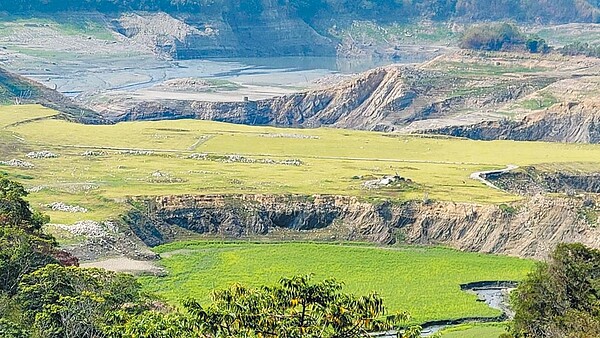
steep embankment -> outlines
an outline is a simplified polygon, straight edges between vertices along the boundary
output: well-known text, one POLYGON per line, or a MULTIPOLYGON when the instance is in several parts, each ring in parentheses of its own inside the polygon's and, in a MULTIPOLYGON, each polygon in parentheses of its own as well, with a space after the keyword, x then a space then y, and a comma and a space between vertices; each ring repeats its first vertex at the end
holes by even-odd
POLYGON ((587 173, 547 171, 540 170, 532 166, 523 168, 515 168, 515 170, 504 172, 497 171, 484 174, 483 178, 495 187, 513 193, 521 195, 534 195, 548 193, 560 193, 572 195, 578 192, 582 192, 600 194, 600 173, 587 173))
POLYGON ((319 34, 305 22, 298 18, 292 16, 282 7, 270 4, 259 14, 250 16, 242 12, 232 12, 208 15, 199 13, 179 13, 170 15, 165 13, 127 13, 112 21, 114 29, 127 38, 149 47, 158 54, 178 59, 192 59, 218 57, 306 56, 332 56, 336 54, 335 41, 319 34))
MULTIPOLYGON (((186 118, 193 118, 254 125, 270 125, 288 127, 309 127, 330 126, 344 128, 392 131, 416 121, 447 118, 461 111, 478 107, 489 109, 514 101, 548 85, 553 79, 532 77, 520 78, 499 76, 482 80, 458 76, 412 66, 393 65, 372 70, 330 86, 264 100, 236 102, 213 102, 186 100, 133 101, 129 99, 98 105, 94 107, 112 121, 151 120, 186 118), (455 93, 465 88, 470 90, 460 95, 455 93)), ((467 118, 477 121, 482 117, 475 114, 469 114, 467 118)))
POLYGON ((397 204, 386 202, 374 204, 353 197, 333 196, 284 196, 246 195, 242 196, 174 196, 150 198, 137 198, 133 204, 138 206, 125 217, 131 228, 146 244, 153 246, 168 242, 188 231, 206 235, 233 238, 265 236, 284 231, 295 238, 337 240, 363 240, 380 243, 407 242, 405 243, 447 245, 463 250, 491 253, 499 253, 527 257, 544 257, 558 242, 580 242, 600 248, 600 231, 593 225, 598 221, 582 217, 582 210, 597 208, 595 200, 571 198, 547 198, 539 196, 514 206, 477 205, 447 202, 423 202, 413 201, 397 204))
POLYGON ((64 119, 85 123, 107 123, 107 121, 95 112, 78 104, 55 90, 46 87, 34 81, 0 68, 0 104, 39 104, 60 111, 64 119))
POLYGON ((505 120, 484 122, 477 124, 465 126, 452 126, 428 131, 432 133, 462 137, 479 140, 492 140, 503 139, 523 141, 543 141, 589 143, 600 143, 600 102, 594 99, 581 102, 571 102, 558 104, 547 110, 529 115, 518 121, 505 120))

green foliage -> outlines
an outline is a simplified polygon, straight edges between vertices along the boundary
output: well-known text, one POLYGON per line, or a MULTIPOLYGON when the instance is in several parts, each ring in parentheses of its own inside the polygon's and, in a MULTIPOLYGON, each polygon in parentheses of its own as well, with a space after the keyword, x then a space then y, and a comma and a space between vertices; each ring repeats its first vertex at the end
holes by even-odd
POLYGON ((0 226, 20 228, 30 234, 41 235, 41 227, 50 220, 49 218, 37 212, 31 210, 28 202, 24 199, 28 194, 22 185, 5 177, 0 177, 0 226))
POLYGON ((52 245, 45 240, 30 235, 19 229, 7 228, 0 227, 0 291, 12 295, 16 293, 18 285, 22 277, 49 263, 55 263, 56 261, 51 255, 52 249, 52 245))
POLYGON ((585 42, 575 42, 566 45, 559 50, 563 55, 567 55, 572 56, 581 55, 591 57, 600 57, 600 45, 596 45, 585 42))
POLYGON ((549 52, 550 48, 546 42, 545 40, 538 36, 530 36, 525 42, 525 47, 528 52, 533 53, 545 53, 549 52))
POLYGON ((48 221, 48 217, 31 210, 28 202, 24 199, 27 193, 22 185, 5 177, 0 177, 0 291, 11 295, 15 294, 18 284, 23 276, 34 271, 40 267, 57 261, 51 256, 55 251, 56 243, 53 238, 42 231, 42 225, 48 221))
POLYGON ((512 337, 600 337, 600 251, 588 248, 580 244, 561 244, 554 250, 548 263, 539 263, 537 267, 517 289, 512 295, 512 302, 516 315, 511 327, 512 337))
MULTIPOLYGON (((386 314, 382 299, 376 293, 359 297, 341 292, 343 284, 331 279, 316 283, 310 283, 311 276, 297 276, 292 278, 281 279, 279 285, 273 287, 249 288, 238 284, 226 289, 213 292, 213 303, 206 309, 194 300, 187 301, 184 305, 198 323, 203 323, 201 330, 209 336, 224 337, 323 337, 364 337, 368 332, 383 331, 401 327, 409 317, 407 313, 386 314)), ((419 337, 420 329, 410 329, 410 334, 402 337, 419 337)))
POLYGON ((497 51, 510 48, 511 46, 522 44, 524 40, 523 36, 518 27, 512 24, 504 23, 499 24, 490 24, 474 26, 468 29, 464 34, 460 42, 460 47, 466 49, 497 51))
POLYGON ((546 53, 550 50, 545 40, 537 36, 525 36, 516 25, 509 23, 493 23, 474 26, 468 29, 464 34, 459 43, 460 47, 464 49, 469 49, 490 51, 511 50, 525 50, 531 53, 546 53))
POLYGON ((499 207, 501 211, 505 214, 510 215, 514 215, 519 210, 513 206, 506 204, 500 204, 499 207))
POLYGON ((64 267, 54 264, 50 264, 22 278, 16 298, 21 306, 25 320, 40 337, 56 338, 67 337, 94 337, 100 335, 107 316, 111 311, 116 311, 122 308, 124 304, 135 304, 140 302, 143 298, 139 285, 131 275, 114 273, 99 269, 83 269, 76 267, 64 267))
POLYGON ((0 337, 7 338, 27 338, 28 336, 22 329, 20 326, 14 323, 3 318, 0 318, 0 337))

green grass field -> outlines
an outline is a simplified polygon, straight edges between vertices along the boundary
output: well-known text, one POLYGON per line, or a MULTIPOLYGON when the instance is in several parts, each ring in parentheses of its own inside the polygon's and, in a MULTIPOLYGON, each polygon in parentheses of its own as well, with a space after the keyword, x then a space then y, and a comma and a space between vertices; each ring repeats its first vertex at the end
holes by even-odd
POLYGON ((600 146, 594 145, 501 141, 488 142, 436 137, 428 137, 322 128, 318 129, 281 129, 269 127, 256 127, 192 120, 123 123, 103 126, 83 125, 55 119, 44 119, 57 113, 39 106, 0 106, 0 161, 16 158, 33 163, 35 168, 30 169, 0 166, 0 170, 21 181, 29 188, 38 187, 29 199, 37 207, 56 201, 84 206, 91 211, 86 214, 70 214, 46 210, 54 222, 69 223, 82 219, 100 220, 120 215, 124 206, 119 202, 131 195, 263 193, 270 194, 332 194, 353 195, 371 199, 385 198, 394 200, 421 199, 426 195, 431 199, 483 203, 504 203, 518 200, 518 196, 491 189, 468 177, 475 171, 502 168, 508 164, 525 165, 549 165, 558 170, 563 167, 583 172, 595 170, 600 162, 600 146), (362 184, 367 180, 397 173, 416 182, 414 186, 365 190, 362 184), (29 159, 24 156, 29 152, 47 150, 58 154, 59 158, 29 159), (227 155, 241 155, 254 163, 226 162, 227 155), (298 158, 303 164, 298 166, 273 163, 298 158), (188 158, 193 153, 208 154, 208 160, 188 158), (97 156, 83 156, 85 151, 95 151, 97 156), (130 151, 149 151, 137 155, 130 151))
POLYGON ((493 324, 469 324, 461 325, 442 331, 441 333, 443 338, 498 338, 502 333, 506 332, 506 325, 501 323, 495 323, 493 324))
POLYGON ((508 257, 461 252, 442 248, 406 247, 382 248, 365 245, 294 243, 257 244, 251 243, 180 242, 154 248, 163 258, 159 263, 169 271, 167 277, 141 277, 146 290, 155 292, 174 304, 188 297, 193 297, 208 303, 210 291, 216 288, 223 288, 236 282, 254 286, 276 283, 280 277, 313 273, 318 280, 333 277, 344 282, 346 291, 358 294, 377 292, 385 299, 389 311, 405 310, 410 312, 414 322, 419 323, 430 320, 455 318, 471 316, 495 316, 500 313, 475 300, 477 296, 460 291, 460 283, 488 280, 521 280, 533 266, 532 261, 508 257))

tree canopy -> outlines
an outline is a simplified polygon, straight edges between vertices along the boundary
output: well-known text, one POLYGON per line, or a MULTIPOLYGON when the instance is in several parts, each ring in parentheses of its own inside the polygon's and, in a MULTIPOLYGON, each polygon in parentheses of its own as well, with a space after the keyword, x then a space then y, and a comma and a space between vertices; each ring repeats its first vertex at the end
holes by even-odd
POLYGON ((512 303, 516 313, 511 328, 510 336, 522 338, 529 337, 600 337, 600 251, 588 248, 581 244, 561 244, 555 250, 547 263, 540 263, 537 267, 517 289, 512 295, 512 303))
POLYGON ((419 19, 424 17, 436 20, 446 20, 456 18, 475 20, 496 20, 511 19, 519 21, 582 22, 598 22, 600 16, 598 0, 541 0, 537 1, 523 0, 313 0, 281 0, 275 1, 253 0, 12 0, 0 0, 0 9, 9 13, 38 12, 53 13, 63 11, 96 11, 112 13, 126 11, 163 11, 167 12, 208 13, 239 12, 254 16, 258 15, 266 9, 279 9, 308 21, 320 16, 330 18, 333 14, 356 19, 368 19, 388 21, 401 21, 412 18, 419 19))

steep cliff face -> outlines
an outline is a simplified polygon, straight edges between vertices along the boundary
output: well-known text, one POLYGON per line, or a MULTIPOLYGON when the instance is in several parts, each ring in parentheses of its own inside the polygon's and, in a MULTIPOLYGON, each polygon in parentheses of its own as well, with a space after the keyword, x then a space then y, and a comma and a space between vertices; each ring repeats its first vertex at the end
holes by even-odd
POLYGON ((243 12, 235 11, 209 14, 181 13, 171 15, 164 13, 128 13, 113 21, 113 26, 116 31, 128 38, 150 48, 159 54, 176 59, 190 59, 220 57, 295 56, 334 56, 336 43, 332 39, 322 36, 301 19, 290 15, 285 8, 269 1, 265 1, 264 10, 258 15, 249 16, 243 12))
POLYGON ((311 239, 316 238, 344 240, 364 240, 379 243, 390 244, 399 241, 409 243, 435 245, 446 245, 462 250, 490 253, 499 253, 525 257, 545 257, 558 242, 580 242, 600 248, 600 231, 594 227, 596 221, 582 216, 582 210, 595 210, 597 202, 589 199, 535 197, 512 207, 441 202, 426 203, 413 201, 397 204, 386 202, 375 204, 361 201, 354 197, 334 196, 286 196, 244 195, 240 196, 174 196, 150 198, 137 198, 133 204, 138 206, 125 217, 133 230, 147 245, 156 245, 170 241, 183 232, 191 231, 195 233, 233 238, 253 237, 265 235, 284 229, 295 233, 297 238, 311 239))
POLYGON ((578 173, 541 171, 534 167, 526 167, 497 175, 485 175, 485 178, 496 186, 506 191, 522 195, 533 195, 547 193, 565 193, 569 194, 582 193, 600 193, 600 174, 596 173, 588 173, 584 174, 578 173))
POLYGON ((386 131, 391 131, 415 121, 447 117, 460 111, 482 107, 488 109, 516 100, 546 85, 546 82, 535 79, 497 79, 498 84, 502 83, 503 89, 488 90, 484 93, 476 91, 462 95, 454 95, 452 85, 457 83, 461 86, 473 85, 463 79, 452 77, 436 71, 420 69, 412 66, 392 65, 374 69, 333 85, 265 100, 241 102, 209 102, 185 100, 164 100, 152 102, 116 102, 109 107, 99 107, 107 117, 114 121, 151 120, 170 118, 193 118, 254 125, 270 125, 288 127, 310 127, 329 126, 343 128, 386 131))
POLYGON ((480 140, 490 140, 503 139, 516 140, 565 142, 580 143, 600 143, 600 102, 595 99, 581 102, 571 102, 558 104, 547 110, 529 115, 518 121, 490 121, 472 125, 447 127, 428 131, 433 133, 470 138, 480 140))

